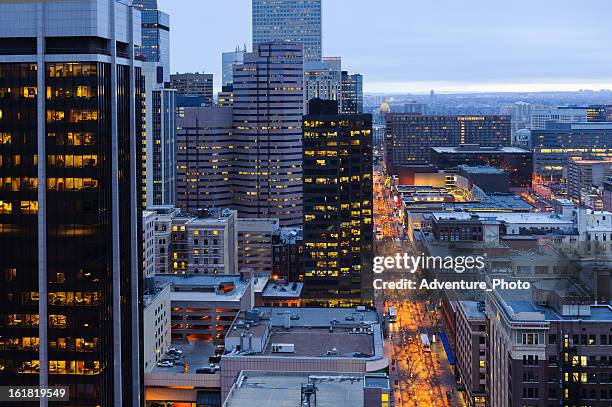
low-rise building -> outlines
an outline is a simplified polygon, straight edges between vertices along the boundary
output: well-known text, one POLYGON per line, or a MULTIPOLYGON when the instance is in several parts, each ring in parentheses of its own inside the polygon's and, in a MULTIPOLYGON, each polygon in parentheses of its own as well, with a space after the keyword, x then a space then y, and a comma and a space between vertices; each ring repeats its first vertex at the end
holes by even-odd
POLYGON ((309 372, 313 371, 362 373, 375 372, 388 367, 388 357, 384 355, 382 334, 377 312, 362 308, 322 308, 257 308, 251 312, 241 313, 232 326, 225 339, 226 354, 221 358, 221 387, 223 398, 227 395, 242 371, 289 372, 309 372))
POLYGON ((257 274, 263 273, 271 276, 273 269, 273 248, 275 237, 280 234, 279 219, 257 218, 239 218, 237 223, 238 237, 238 268, 240 271, 248 269, 257 274))
POLYGON ((156 275, 156 281, 170 284, 172 340, 198 340, 208 342, 222 343, 226 333, 238 314, 242 311, 251 309, 254 305, 251 276, 245 274, 219 276, 207 275, 156 275))
POLYGON ((229 275, 238 273, 238 252, 237 217, 236 212, 225 208, 212 208, 200 211, 198 216, 182 212, 174 207, 159 206, 150 208, 156 213, 155 228, 155 274, 202 274, 229 275))
POLYGON ((391 396, 390 391, 389 378, 385 375, 363 375, 352 373, 287 373, 252 371, 247 371, 241 373, 222 407, 249 407, 255 404, 261 407, 277 407, 281 399, 285 405, 306 406, 363 407, 385 407, 389 406, 391 396))
MULTIPOLYGON (((170 319, 171 313, 170 309, 171 305, 170 288, 170 284, 161 284, 157 285, 153 284, 143 296, 143 316, 144 342, 143 346, 144 350, 144 369, 145 373, 150 373, 155 368, 157 363, 164 357, 171 345, 171 324, 170 319)), ((152 279, 146 280, 152 282, 152 279)))

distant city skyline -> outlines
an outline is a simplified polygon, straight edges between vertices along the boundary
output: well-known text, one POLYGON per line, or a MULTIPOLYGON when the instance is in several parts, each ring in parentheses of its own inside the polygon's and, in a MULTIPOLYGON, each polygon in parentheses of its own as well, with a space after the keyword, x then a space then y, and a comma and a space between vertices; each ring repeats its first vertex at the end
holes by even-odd
MULTIPOLYGON (((484 0, 472 0, 468 3, 442 0, 434 4, 429 2, 409 3, 402 0, 387 0, 382 7, 374 7, 372 1, 352 0, 347 8, 348 0, 323 0, 323 56, 342 56, 343 68, 364 75, 364 91, 370 93, 425 93, 432 89, 438 92, 538 91, 594 89, 612 89, 612 35, 606 17, 612 9, 612 4, 605 0, 592 0, 587 8, 582 3, 565 0, 533 2, 518 0, 498 8, 484 0)), ((171 72, 212 72, 215 76, 215 90, 221 87, 221 53, 245 45, 251 50, 251 0, 212 1, 184 0, 179 1, 159 0, 160 9, 171 15, 171 72)))

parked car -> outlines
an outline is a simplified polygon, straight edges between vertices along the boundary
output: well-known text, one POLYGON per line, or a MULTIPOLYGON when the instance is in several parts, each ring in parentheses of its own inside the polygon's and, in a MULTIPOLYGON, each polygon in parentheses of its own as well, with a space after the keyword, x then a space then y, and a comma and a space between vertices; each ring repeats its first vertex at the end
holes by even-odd
POLYGON ((181 349, 179 349, 174 347, 170 347, 168 350, 168 353, 174 353, 181 354, 182 356, 183 352, 181 349))
POLYGON ((158 368, 159 367, 173 367, 174 365, 173 361, 167 360, 162 360, 157 363, 158 368))
POLYGON ((211 364, 210 366, 201 368, 196 370, 196 374, 213 374, 217 373, 220 369, 221 368, 217 365, 211 364))

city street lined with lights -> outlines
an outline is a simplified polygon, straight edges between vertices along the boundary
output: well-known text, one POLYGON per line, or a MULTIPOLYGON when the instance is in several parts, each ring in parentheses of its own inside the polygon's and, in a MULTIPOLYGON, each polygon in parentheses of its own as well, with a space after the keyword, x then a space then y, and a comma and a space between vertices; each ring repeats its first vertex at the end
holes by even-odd
MULTIPOLYGON (((378 309, 385 315, 385 321, 388 327, 385 348, 390 360, 390 376, 395 389, 394 400, 396 406, 406 407, 419 406, 442 406, 451 407, 464 405, 458 394, 453 373, 442 344, 436 338, 441 329, 439 322, 439 315, 431 301, 426 290, 380 290, 376 292, 378 309), (390 308, 394 309, 395 322, 389 321, 390 308), (426 335, 428 343, 423 341, 422 335, 426 335)), ((380 256, 413 255, 417 254, 413 244, 405 238, 401 212, 397 210, 390 181, 378 167, 374 175, 375 213, 375 225, 377 232, 376 255, 380 256)), ((385 270, 385 281, 407 281, 407 285, 420 278, 420 270, 412 271, 398 267, 385 270)))

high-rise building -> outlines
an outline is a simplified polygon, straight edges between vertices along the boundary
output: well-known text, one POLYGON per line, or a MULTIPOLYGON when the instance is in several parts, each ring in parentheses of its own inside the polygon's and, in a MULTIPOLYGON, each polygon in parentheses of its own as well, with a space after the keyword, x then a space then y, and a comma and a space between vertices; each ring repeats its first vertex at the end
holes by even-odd
POLYGON ((181 110, 177 122, 178 127, 177 136, 177 207, 190 213, 197 213, 198 209, 217 207, 228 207, 232 205, 233 194, 233 177, 232 168, 234 156, 233 151, 233 119, 231 107, 188 107, 181 110))
POLYGON ((563 107, 558 107, 546 109, 540 109, 532 110, 531 117, 531 130, 539 130, 546 129, 548 122, 561 123, 570 123, 587 122, 587 108, 575 107, 569 107, 561 106, 563 107))
POLYGON ((145 104, 145 135, 143 144, 145 148, 143 156, 143 174, 145 191, 143 195, 146 206, 157 205, 174 205, 176 193, 176 90, 165 87, 163 82, 158 82, 163 79, 159 74, 159 64, 155 62, 142 62, 143 68, 145 104))
POLYGON ((390 113, 386 114, 386 135, 384 143, 385 160, 388 171, 396 174, 400 166, 430 163, 431 147, 456 147, 462 144, 477 144, 483 147, 502 147, 509 146, 511 141, 510 117, 494 115, 460 116, 426 116, 415 114, 390 113))
POLYGON ((136 48, 136 57, 144 62, 157 62, 158 66, 156 75, 164 79, 158 82, 169 82, 170 74, 170 20, 169 15, 159 10, 157 0, 133 0, 133 6, 141 10, 142 32, 142 45, 136 48))
POLYGON ((326 100, 335 100, 341 102, 342 89, 341 64, 341 59, 337 57, 328 57, 319 62, 311 62, 305 63, 304 69, 305 105, 305 110, 307 113, 308 101, 315 98, 326 100))
POLYGON ((294 226, 302 224, 302 140, 301 123, 303 108, 303 76, 302 45, 297 43, 273 42, 256 44, 254 52, 245 54, 243 65, 236 65, 234 72, 234 97, 233 116, 235 137, 234 152, 234 205, 241 217, 258 218, 279 218, 281 226, 294 226))
POLYGON ((246 51, 246 46, 242 51, 238 48, 232 52, 226 52, 222 53, 222 86, 227 86, 233 84, 233 73, 234 65, 241 64, 243 63, 243 58, 246 51))
POLYGON ((342 95, 340 105, 341 113, 346 114, 359 114, 363 113, 363 78, 361 74, 350 74, 346 71, 342 71, 341 78, 341 91, 342 95))
POLYGON ((583 204, 584 196, 592 193, 593 189, 602 189, 605 181, 612 176, 612 158, 605 160, 570 160, 568 167, 567 185, 569 198, 578 204, 583 204))
POLYGON ((584 122, 586 123, 572 123, 560 124, 548 123, 547 129, 537 130, 532 130, 532 142, 534 157, 534 171, 536 180, 560 180, 563 176, 571 158, 579 158, 585 160, 597 160, 612 158, 612 123, 584 122))
POLYGON ((403 108, 403 112, 405 113, 409 113, 426 114, 427 112, 427 105, 424 103, 419 102, 415 101, 411 101, 407 103, 404 103, 403 108))
POLYGON ((141 146, 141 70, 133 49, 140 45, 141 15, 124 1, 106 0, 73 1, 42 0, 0 3, 0 155, 3 164, 0 175, 0 383, 13 386, 68 386, 69 404, 81 406, 143 406, 141 301, 142 275, 141 224, 139 203, 140 179, 137 172, 141 146))
POLYGON ((373 300, 371 259, 373 242, 372 119, 370 114, 352 115, 338 114, 337 102, 315 99, 310 102, 310 109, 303 122, 304 164, 304 278, 303 304, 333 306, 349 306, 357 304, 371 304, 373 300))
POLYGON ((234 98, 233 85, 227 85, 222 87, 222 90, 218 93, 218 97, 217 106, 224 107, 229 107, 233 106, 234 102, 234 98))
POLYGON ((177 106, 213 106, 213 74, 209 74, 196 72, 197 73, 179 73, 170 75, 171 87, 177 90, 177 106), (188 102, 193 98, 197 99, 197 103, 188 102), (182 101, 186 98, 188 103, 184 104, 182 101))
POLYGON ((303 44, 305 62, 320 61, 322 57, 322 31, 321 0, 252 0, 252 29, 253 49, 257 48, 255 44, 283 41, 299 42, 303 44))

